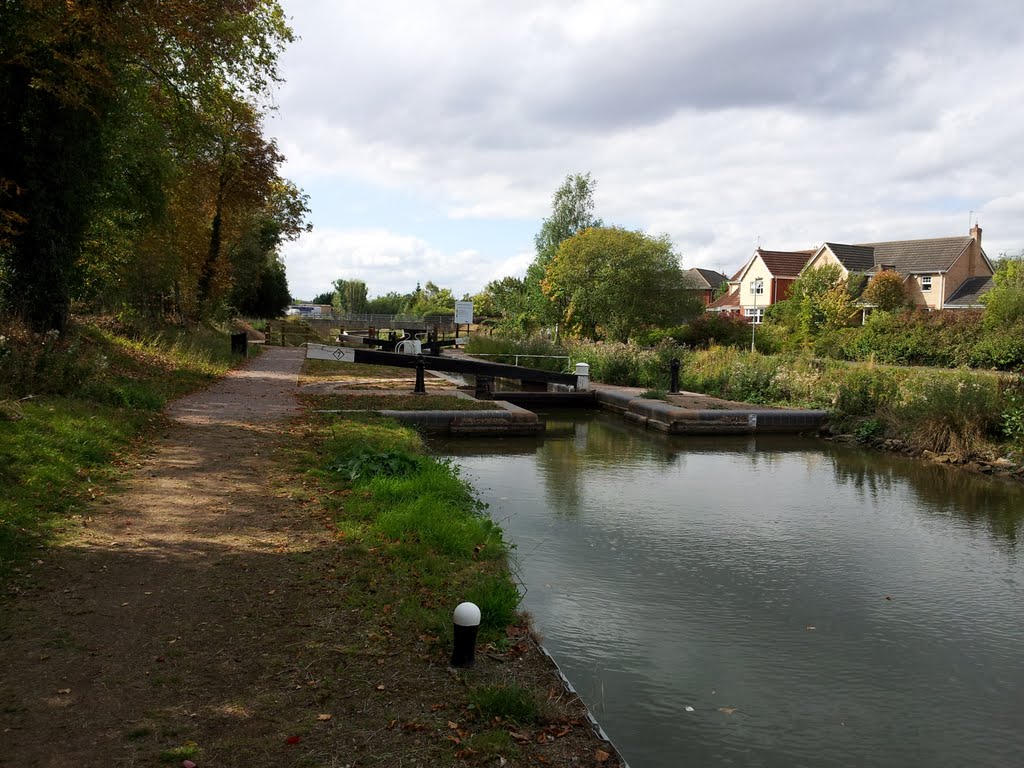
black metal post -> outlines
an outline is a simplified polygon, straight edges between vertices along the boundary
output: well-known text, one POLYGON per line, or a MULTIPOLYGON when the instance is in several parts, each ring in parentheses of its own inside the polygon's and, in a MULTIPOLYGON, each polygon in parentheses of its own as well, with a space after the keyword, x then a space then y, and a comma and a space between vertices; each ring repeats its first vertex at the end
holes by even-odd
POLYGON ((670 370, 671 374, 670 381, 670 393, 679 393, 679 381, 680 363, 679 359, 673 358, 670 362, 670 370))
POLYGON ((417 356, 416 371, 416 379, 414 393, 417 394, 426 394, 425 383, 425 365, 422 356, 417 356))

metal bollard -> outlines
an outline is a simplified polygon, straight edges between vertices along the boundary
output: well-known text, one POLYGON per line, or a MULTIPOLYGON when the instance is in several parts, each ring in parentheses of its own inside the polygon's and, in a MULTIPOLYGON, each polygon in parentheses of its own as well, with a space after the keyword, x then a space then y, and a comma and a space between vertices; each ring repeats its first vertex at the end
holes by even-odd
POLYGON ((575 374, 577 379, 576 390, 581 392, 590 390, 590 385, 589 364, 583 363, 577 363, 575 367, 575 374))
POLYGON ((671 375, 670 380, 670 393, 679 393, 679 383, 680 363, 679 359, 673 358, 670 362, 670 371, 671 375))
POLYGON ((414 391, 415 394, 426 394, 425 383, 425 365, 421 354, 417 356, 416 371, 416 379, 414 391))
POLYGON ((481 618, 481 610, 472 602, 463 602, 458 605, 453 613, 454 633, 454 642, 451 666, 457 668, 473 667, 475 661, 475 645, 481 618))

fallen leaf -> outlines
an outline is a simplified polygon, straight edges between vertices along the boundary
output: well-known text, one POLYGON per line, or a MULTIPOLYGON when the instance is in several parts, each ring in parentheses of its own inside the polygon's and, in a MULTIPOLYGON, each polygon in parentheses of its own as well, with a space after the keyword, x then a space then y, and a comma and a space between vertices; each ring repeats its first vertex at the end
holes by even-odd
POLYGON ((527 742, 530 740, 530 736, 527 733, 523 732, 510 731, 509 734, 512 739, 519 742, 527 742))
POLYGON ((57 690, 57 693, 66 695, 71 693, 71 689, 69 688, 62 688, 57 690))
POLYGON ((717 711, 730 715, 739 710, 738 708, 729 706, 724 706, 717 709, 719 710, 717 711))
POLYGON ((605 762, 609 760, 611 756, 609 752, 600 749, 596 749, 594 756, 596 761, 600 763, 605 762))
POLYGON ((378 684, 380 685, 376 686, 376 690, 381 691, 385 690, 385 685, 383 684, 378 684))
POLYGON ((319 721, 327 721, 332 719, 332 714, 325 713, 323 714, 318 714, 317 719, 319 721))
POLYGON ((457 730, 458 728, 458 724, 452 721, 448 721, 447 725, 449 729, 453 730, 457 730))
POLYGON ((190 760, 183 760, 182 764, 182 768, 197 768, 196 763, 190 760))
POLYGON ((290 745, 298 745, 301 741, 301 737, 297 735, 292 735, 294 736, 290 736, 286 739, 286 743, 290 745))
POLYGON ((808 631, 812 631, 816 630, 816 627, 812 625, 805 625, 805 630, 808 631))
POLYGON ((695 711, 693 707, 688 705, 686 706, 685 707, 685 711, 688 712, 693 712, 695 711))

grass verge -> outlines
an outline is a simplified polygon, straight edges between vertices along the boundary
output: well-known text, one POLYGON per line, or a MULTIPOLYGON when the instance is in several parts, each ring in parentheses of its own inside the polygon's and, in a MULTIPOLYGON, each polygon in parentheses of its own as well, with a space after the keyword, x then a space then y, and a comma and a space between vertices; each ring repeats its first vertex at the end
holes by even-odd
POLYGON ((0 483, 6 491, 0 498, 0 579, 7 576, 52 539, 75 524, 75 517, 106 492, 119 475, 119 463, 135 441, 161 419, 159 412, 168 400, 207 384, 240 360, 231 357, 228 335, 215 329, 166 329, 137 334, 103 320, 81 320, 63 335, 34 334, 17 327, 5 329, 0 348, 0 429, 0 483))

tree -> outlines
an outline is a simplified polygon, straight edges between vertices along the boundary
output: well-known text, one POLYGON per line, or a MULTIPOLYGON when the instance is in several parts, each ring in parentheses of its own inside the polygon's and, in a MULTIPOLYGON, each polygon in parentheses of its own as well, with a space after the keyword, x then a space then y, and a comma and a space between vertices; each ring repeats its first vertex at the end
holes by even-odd
POLYGON ((986 309, 984 322, 987 328, 1004 328, 1024 320, 1024 258, 1005 258, 1000 261, 999 266, 993 276, 993 287, 980 298, 986 309))
POLYGON ((446 288, 441 288, 429 280, 422 289, 418 286, 410 301, 403 309, 403 313, 418 317, 433 315, 453 316, 455 308, 455 297, 451 290, 446 288))
POLYGON ((566 307, 562 320, 581 335, 596 339, 601 332, 614 339, 626 341, 631 333, 644 327, 673 325, 700 311, 700 302, 687 292, 691 287, 681 269, 668 236, 650 237, 642 233, 613 227, 590 227, 563 241, 547 269, 542 289, 557 305, 566 307))
POLYGON ((909 302, 905 287, 904 278, 897 272, 890 270, 884 270, 875 274, 868 283, 861 296, 864 302, 875 306, 878 310, 891 312, 904 309, 908 306, 909 302))
POLYGON ((552 198, 552 215, 543 221, 541 228, 535 237, 536 257, 527 270, 525 285, 532 311, 540 322, 558 323, 564 314, 566 307, 558 304, 559 299, 553 299, 543 291, 542 284, 548 268, 562 242, 587 228, 602 226, 602 221, 594 216, 595 205, 593 198, 596 181, 588 174, 567 175, 563 183, 555 192, 552 198))
POLYGON ((310 303, 322 305, 330 305, 333 303, 334 291, 329 291, 316 295, 310 303))
POLYGON ((367 312, 374 314, 384 314, 395 315, 400 314, 403 310, 412 300, 412 294, 402 294, 392 291, 382 296, 378 296, 368 301, 367 312))
POLYGON ((475 299, 480 308, 475 310, 482 315, 494 315, 499 318, 498 325, 503 331, 519 335, 527 335, 536 329, 536 321, 531 311, 530 297, 525 279, 508 276, 499 280, 491 281, 475 299))
MULTIPOLYGON (((0 3, 0 224, 0 309, 20 316, 36 329, 64 328, 75 287, 81 284, 92 298, 126 297, 125 283, 137 284, 134 298, 173 293, 178 307, 187 293, 212 299, 215 286, 225 296, 231 282, 221 256, 229 242, 223 232, 241 233, 251 211, 236 208, 233 223, 224 223, 226 200, 202 196, 202 169, 216 168, 216 136, 222 149, 237 141, 272 161, 264 179, 275 179, 280 158, 271 142, 253 140, 262 130, 256 105, 277 77, 277 56, 292 36, 277 0, 180 0, 174 3, 109 3, 98 0, 58 3, 45 0, 0 3), (202 222, 206 247, 199 251, 191 229, 201 221, 200 213, 211 215, 202 222), (225 119, 229 113, 243 116, 238 122, 225 119)), ((257 209, 267 200, 269 185, 261 184, 248 199, 257 209)))
POLYGON ((334 282, 335 291, 332 305, 335 311, 341 314, 361 314, 366 313, 368 304, 367 297, 368 288, 365 282, 361 280, 351 280, 339 279, 334 282))
POLYGON ((817 335, 820 331, 846 326, 854 313, 853 300, 848 289, 847 281, 840 266, 836 264, 828 264, 817 268, 804 270, 791 286, 787 300, 793 311, 798 330, 809 336, 817 335))

